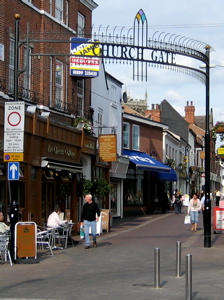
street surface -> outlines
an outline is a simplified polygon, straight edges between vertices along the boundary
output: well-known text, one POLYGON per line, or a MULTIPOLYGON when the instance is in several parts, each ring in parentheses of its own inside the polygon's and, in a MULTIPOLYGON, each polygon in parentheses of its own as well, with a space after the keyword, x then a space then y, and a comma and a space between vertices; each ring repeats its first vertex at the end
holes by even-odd
POLYGON ((187 209, 183 208, 183 213, 178 215, 168 210, 166 214, 157 214, 113 220, 113 226, 110 232, 98 237, 98 247, 85 250, 83 241, 77 235, 74 240, 79 240, 79 244, 74 247, 69 246, 68 249, 54 250, 55 256, 51 256, 48 250, 38 250, 38 264, 15 264, 12 268, 8 263, 0 264, 1 275, 0 286, 0 299, 37 300, 37 299, 58 300, 88 299, 107 300, 117 299, 122 300, 185 300, 185 286, 186 254, 192 254, 192 300, 224 300, 224 234, 214 234, 212 229, 212 248, 204 248, 204 231, 202 227, 202 213, 200 216, 200 220, 197 232, 190 232, 191 225, 184 225, 184 218, 187 209), (155 248, 160 248, 160 288, 154 288, 154 264, 155 248), (177 241, 181 241, 181 276, 176 278, 176 247, 177 241))

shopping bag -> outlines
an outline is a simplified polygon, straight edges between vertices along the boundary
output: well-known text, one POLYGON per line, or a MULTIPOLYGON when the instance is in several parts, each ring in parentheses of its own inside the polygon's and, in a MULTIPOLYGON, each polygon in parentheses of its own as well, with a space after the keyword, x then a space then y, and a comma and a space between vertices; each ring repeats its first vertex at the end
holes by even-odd
POLYGON ((190 224, 191 222, 191 216, 190 215, 186 215, 184 219, 184 224, 190 224))
POLYGON ((80 239, 84 239, 85 236, 84 227, 82 224, 80 227, 80 239))

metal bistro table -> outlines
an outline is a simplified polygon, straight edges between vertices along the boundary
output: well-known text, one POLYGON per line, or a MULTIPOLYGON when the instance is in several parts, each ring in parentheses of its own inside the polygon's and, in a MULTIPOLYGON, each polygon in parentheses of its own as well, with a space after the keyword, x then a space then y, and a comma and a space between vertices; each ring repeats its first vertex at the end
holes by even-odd
POLYGON ((74 246, 74 242, 71 235, 73 226, 73 225, 77 223, 69 222, 70 223, 66 223, 61 226, 53 228, 49 228, 48 226, 48 230, 51 231, 51 245, 52 249, 66 249, 68 244, 68 240, 70 239, 72 243, 72 246, 74 246), (56 245, 56 241, 57 239, 62 246, 62 242, 60 241, 64 240, 64 248, 56 245))

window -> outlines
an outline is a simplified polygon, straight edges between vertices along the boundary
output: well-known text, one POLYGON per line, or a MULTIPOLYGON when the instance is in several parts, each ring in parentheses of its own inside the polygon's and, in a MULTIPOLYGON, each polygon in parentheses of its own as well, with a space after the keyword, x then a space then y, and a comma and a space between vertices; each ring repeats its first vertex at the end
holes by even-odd
POLYGON ((98 136, 102 134, 102 130, 103 118, 103 110, 99 108, 98 111, 98 128, 99 126, 98 131, 98 136))
POLYGON ((13 39, 10 39, 10 43, 9 58, 9 93, 13 94, 14 92, 14 44, 15 44, 13 39))
POLYGON ((77 81, 77 88, 78 86, 77 91, 77 115, 79 116, 83 116, 84 100, 84 80, 82 79, 77 81))
MULTIPOLYGON (((27 98, 29 98, 29 94, 31 81, 30 82, 31 66, 31 57, 27 52, 27 47, 25 47, 24 50, 24 69, 26 69, 26 70, 23 74, 23 96, 27 98), (28 63, 28 66, 27 65, 28 63), (27 69, 28 68, 28 71, 27 69)), ((31 49, 29 47, 29 54, 31 53, 31 49)))
POLYGON ((132 132, 132 149, 135 150, 139 150, 139 126, 137 125, 133 125, 132 132))
POLYGON ((78 31, 77 29, 78 33, 78 37, 84 37, 85 20, 85 18, 82 14, 78 13, 78 31))
POLYGON ((63 94, 63 76, 62 78, 63 72, 63 64, 61 62, 57 61, 56 62, 56 76, 55 74, 56 82, 55 99, 55 104, 56 108, 62 108, 63 94))
POLYGON ((130 135, 129 137, 130 133, 130 124, 128 123, 124 123, 123 126, 123 147, 125 148, 129 148, 129 143, 130 135))
POLYGON ((68 27, 69 23, 69 1, 67 0, 66 3, 66 24, 68 27))
POLYGON ((55 18, 60 21, 63 21, 63 0, 56 0, 55 5, 55 18))

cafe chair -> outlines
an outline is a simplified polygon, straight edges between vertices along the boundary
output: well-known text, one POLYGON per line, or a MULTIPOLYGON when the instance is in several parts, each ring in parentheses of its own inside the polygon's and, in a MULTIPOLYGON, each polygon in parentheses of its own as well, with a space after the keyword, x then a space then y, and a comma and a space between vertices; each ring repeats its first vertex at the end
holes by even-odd
POLYGON ((37 232, 37 241, 36 239, 37 246, 40 245, 43 250, 44 246, 45 244, 50 251, 52 256, 54 256, 51 245, 51 232, 47 230, 43 231, 41 231, 37 232))
POLYGON ((9 238, 8 236, 1 235, 0 238, 0 254, 2 261, 3 262, 9 260, 11 266, 13 266, 11 258, 10 251, 8 250, 9 238))

